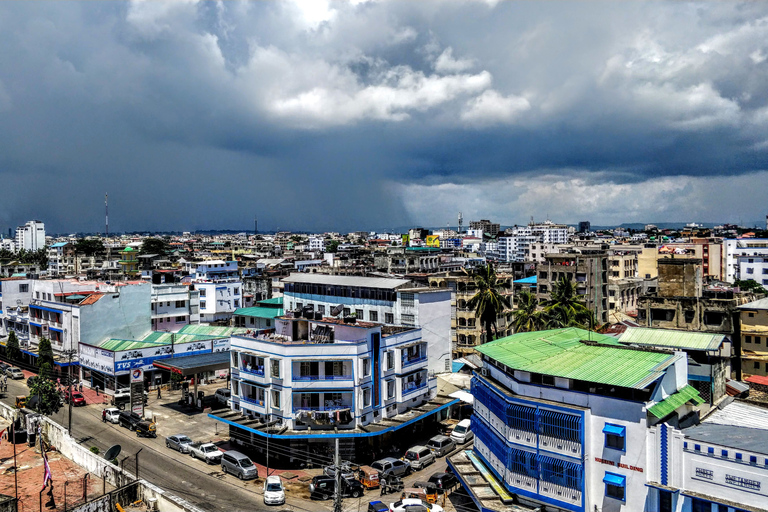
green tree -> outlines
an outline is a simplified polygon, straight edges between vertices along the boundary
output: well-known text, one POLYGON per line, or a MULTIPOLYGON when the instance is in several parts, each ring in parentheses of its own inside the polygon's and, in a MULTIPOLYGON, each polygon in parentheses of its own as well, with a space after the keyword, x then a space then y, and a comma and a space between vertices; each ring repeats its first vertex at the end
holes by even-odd
POLYGON ((741 291, 749 291, 760 294, 767 294, 766 289, 760 284, 756 281, 751 279, 747 280, 742 280, 736 279, 733 286, 739 287, 741 291))
POLYGON ((41 337, 38 346, 38 373, 40 377, 47 378, 51 378, 53 374, 54 363, 54 359, 52 347, 50 339, 46 337, 41 337))
POLYGON ((331 253, 335 253, 338 251, 338 247, 340 243, 338 240, 331 240, 325 244, 325 252, 331 253))
POLYGON ((51 380, 43 378, 34 379, 34 381, 30 388, 30 393, 27 401, 28 407, 41 414, 46 415, 50 415, 58 412, 62 405, 62 394, 58 391, 55 383, 51 380))
POLYGON ((168 252, 169 246, 165 239, 158 238, 146 238, 142 243, 142 245, 139 251, 140 254, 155 254, 163 256, 168 252))
POLYGON ((592 328, 595 324, 594 316, 592 312, 578 295, 573 281, 564 276, 554 283, 549 300, 545 302, 543 310, 546 316, 545 324, 547 328, 560 328, 569 327, 592 328))
POLYGON ((540 330, 544 327, 545 321, 545 315, 543 311, 539 310, 539 302, 535 295, 528 290, 524 290, 518 295, 517 308, 512 312, 515 332, 528 332, 540 330))
POLYGON ((87 256, 92 256, 97 253, 104 251, 104 246, 103 242, 99 239, 78 239, 75 245, 75 249, 78 254, 83 254, 87 256))
POLYGON ((477 291, 473 297, 468 301, 467 305, 470 309, 474 309, 476 318, 484 327, 486 335, 486 342, 494 340, 494 331, 497 335, 497 317, 507 308, 511 308, 509 299, 501 294, 500 289, 503 287, 497 278, 495 270, 491 263, 484 266, 479 267, 471 274, 477 291))
POLYGON ((16 332, 11 331, 9 335, 8 340, 6 346, 6 354, 8 358, 12 361, 18 361, 21 357, 21 353, 19 341, 15 333, 16 332))

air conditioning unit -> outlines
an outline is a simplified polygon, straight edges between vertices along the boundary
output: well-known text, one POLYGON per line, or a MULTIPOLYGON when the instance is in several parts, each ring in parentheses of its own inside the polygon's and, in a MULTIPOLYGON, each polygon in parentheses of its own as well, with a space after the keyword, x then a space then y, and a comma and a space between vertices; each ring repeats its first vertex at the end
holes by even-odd
POLYGON ((480 374, 484 377, 488 377, 489 376, 489 372, 487 368, 481 368, 480 370, 480 374))

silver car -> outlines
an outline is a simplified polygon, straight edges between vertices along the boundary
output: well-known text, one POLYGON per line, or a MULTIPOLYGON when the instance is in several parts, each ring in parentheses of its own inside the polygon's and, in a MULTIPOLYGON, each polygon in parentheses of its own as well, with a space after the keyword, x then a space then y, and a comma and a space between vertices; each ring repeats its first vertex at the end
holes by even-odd
POLYGON ((188 436, 181 434, 177 435, 173 435, 166 438, 166 447, 176 450, 182 453, 189 453, 190 449, 190 444, 193 442, 188 436))

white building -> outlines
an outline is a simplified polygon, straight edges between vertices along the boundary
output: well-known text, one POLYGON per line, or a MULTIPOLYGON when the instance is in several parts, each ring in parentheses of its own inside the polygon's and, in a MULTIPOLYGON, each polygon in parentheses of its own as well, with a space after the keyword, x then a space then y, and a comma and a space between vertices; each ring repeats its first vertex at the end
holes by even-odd
MULTIPOLYGON (((768 257, 768 239, 724 239, 725 251, 725 262, 724 275, 726 281, 732 283, 737 279, 752 279, 741 274, 740 269, 741 268, 739 258, 746 257, 749 264, 749 257, 756 258, 768 257)), ((762 279, 755 278, 756 281, 762 284, 762 279)))
POLYGON ((284 279, 283 306, 287 312, 307 308, 322 316, 330 316, 332 309, 338 305, 342 307, 341 316, 350 317, 353 313, 357 320, 384 324, 388 326, 399 326, 421 328, 430 353, 429 370, 433 372, 450 371, 451 353, 451 291, 445 288, 414 288, 408 280, 400 279, 328 275, 320 274, 292 274, 284 279))
POLYGON ((185 284, 152 284, 151 291, 151 322, 153 331, 161 331, 178 332, 184 325, 200 323, 200 291, 193 289, 191 285, 185 284))
POLYGON ((67 242, 57 242, 48 247, 48 271, 51 276, 64 276, 69 275, 71 276, 76 274, 76 255, 73 243, 67 242))
MULTIPOLYGON (((557 225, 548 221, 542 224, 533 224, 526 226, 514 227, 510 236, 499 237, 498 260, 504 262, 515 262, 530 261, 532 251, 531 246, 537 242, 548 247, 568 243, 569 229, 564 225, 557 225)), ((539 258, 543 263, 543 253, 539 258)))
POLYGON ((237 261, 207 260, 202 262, 185 262, 185 267, 192 277, 190 281, 193 285, 195 290, 199 291, 199 303, 200 321, 206 323, 218 321, 228 321, 236 309, 243 307, 242 298, 242 283, 239 277, 237 261))
POLYGON ((308 242, 308 246, 310 251, 314 251, 325 252, 325 239, 322 237, 314 236, 310 236, 308 242))
POLYGON ((754 280, 768 290, 768 252, 763 256, 740 256, 736 257, 736 271, 734 274, 735 279, 746 280, 754 280))
POLYGON ((36 251, 45 247, 45 230, 44 223, 36 220, 32 220, 23 225, 18 227, 16 231, 16 249, 19 250, 23 249, 27 251, 36 251))

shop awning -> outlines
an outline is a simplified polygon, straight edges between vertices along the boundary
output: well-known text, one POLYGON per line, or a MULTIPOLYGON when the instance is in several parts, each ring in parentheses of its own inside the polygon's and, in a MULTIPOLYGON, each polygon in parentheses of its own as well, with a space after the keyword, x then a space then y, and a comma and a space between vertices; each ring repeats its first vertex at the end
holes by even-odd
POLYGON ((197 374, 218 370, 229 369, 230 365, 230 351, 208 353, 190 356, 175 357, 154 361, 153 364, 156 368, 162 369, 185 376, 193 376, 197 374))

